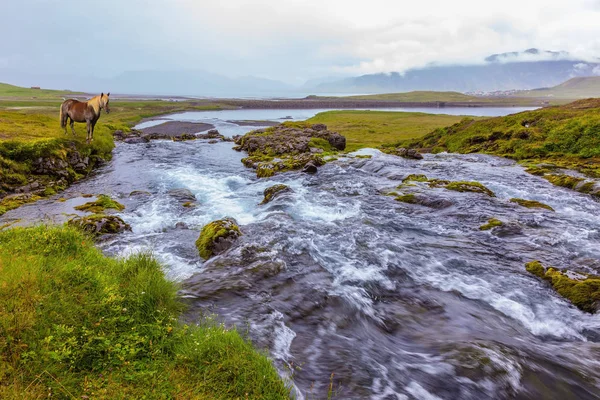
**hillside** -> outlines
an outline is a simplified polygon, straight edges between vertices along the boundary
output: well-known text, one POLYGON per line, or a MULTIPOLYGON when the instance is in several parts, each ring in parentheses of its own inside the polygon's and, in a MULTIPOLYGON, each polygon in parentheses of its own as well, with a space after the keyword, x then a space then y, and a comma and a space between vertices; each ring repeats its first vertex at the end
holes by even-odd
POLYGON ((549 107, 537 110, 477 121, 467 117, 460 122, 451 126, 437 129, 421 138, 394 144, 427 149, 433 152, 484 153, 497 155, 519 160, 551 161, 558 165, 575 168, 592 176, 600 176, 599 162, 600 158, 600 99, 586 99, 560 106, 549 107))
POLYGON ((81 92, 75 92, 67 90, 34 89, 16 86, 4 83, 0 83, 0 99, 37 99, 46 100, 44 99, 53 100, 61 99, 64 97, 71 97, 77 95, 85 96, 85 94, 81 92))
POLYGON ((570 99, 579 99, 595 97, 600 97, 600 76, 590 76, 588 77, 579 77, 573 78, 559 85, 549 88, 545 88, 526 91, 516 94, 520 97, 533 97, 540 98, 544 97, 570 99))
POLYGON ((446 102, 455 102, 482 101, 478 97, 466 95, 458 92, 419 91, 412 91, 410 92, 388 93, 365 95, 357 95, 340 97, 324 96, 309 96, 310 99, 324 99, 357 100, 391 101, 406 102, 431 102, 435 101, 446 102))

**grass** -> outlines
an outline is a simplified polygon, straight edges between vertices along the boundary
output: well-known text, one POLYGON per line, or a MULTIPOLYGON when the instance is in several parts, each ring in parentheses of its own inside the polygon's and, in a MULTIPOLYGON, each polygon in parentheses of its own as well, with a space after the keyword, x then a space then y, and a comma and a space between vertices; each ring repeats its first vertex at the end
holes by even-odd
POLYGON ((357 111, 331 111, 320 113, 306 122, 313 123, 325 123, 330 131, 336 131, 345 136, 347 140, 346 151, 353 151, 363 148, 376 148, 386 144, 393 143, 403 140, 420 137, 436 129, 457 123, 465 117, 439 114, 430 114, 414 112, 357 111))
POLYGON ((591 176, 600 176, 600 98, 576 101, 563 106, 556 106, 499 117, 480 120, 466 118, 451 126, 436 129, 430 133, 416 140, 402 141, 395 144, 424 149, 432 152, 483 153, 501 156, 523 161, 552 163, 557 166, 576 169, 591 176))
MULTIPOLYGON (((33 175, 33 162, 39 158, 65 160, 74 150, 91 159, 90 171, 99 159, 109 159, 114 145, 112 134, 117 129, 128 131, 137 123, 145 118, 163 114, 194 110, 212 110, 228 107, 207 101, 172 102, 155 100, 141 101, 112 100, 110 104, 111 114, 102 113, 95 129, 94 141, 90 146, 85 142, 86 134, 86 124, 75 123, 76 136, 73 136, 69 127, 67 136, 60 126, 59 109, 62 99, 61 95, 70 93, 58 91, 51 91, 53 96, 34 100, 28 99, 22 94, 38 90, 14 87, 10 85, 0 84, 0 195, 13 192, 15 188, 36 180, 45 186, 54 185, 38 195, 50 195, 65 187, 66 183, 57 184, 58 176, 33 175), (6 100, 1 94, 13 96, 6 100)), ((67 182, 71 182, 79 179, 86 174, 77 173, 67 166, 67 182)), ((10 204, 0 204, 0 215, 15 206, 17 202, 11 200, 10 204)), ((27 203, 28 198, 20 203, 27 203)))
POLYGON ((124 259, 107 258, 95 247, 89 236, 74 228, 37 226, 32 228, 17 228, 0 231, 0 399, 75 398, 121 399, 142 398, 280 399, 289 398, 290 390, 281 380, 268 358, 254 349, 237 331, 207 320, 196 326, 185 325, 178 321, 183 307, 176 295, 177 286, 165 278, 160 266, 150 255, 139 255, 124 259))
MULTIPOLYGON (((356 101, 382 101, 404 103, 459 103, 466 104, 470 103, 479 105, 512 106, 525 106, 538 105, 541 101, 537 98, 542 96, 530 96, 500 97, 480 97, 468 95, 459 92, 451 91, 412 91, 408 92, 389 93, 381 94, 359 95, 337 97, 333 96, 323 96, 311 95, 306 99, 317 100, 356 101)), ((561 102, 559 99, 543 99, 553 103, 561 102)))
POLYGON ((16 86, 4 83, 0 83, 0 99, 6 98, 15 99, 13 98, 32 99, 56 99, 64 97, 71 97, 75 96, 80 97, 85 95, 84 93, 65 90, 34 89, 16 86))

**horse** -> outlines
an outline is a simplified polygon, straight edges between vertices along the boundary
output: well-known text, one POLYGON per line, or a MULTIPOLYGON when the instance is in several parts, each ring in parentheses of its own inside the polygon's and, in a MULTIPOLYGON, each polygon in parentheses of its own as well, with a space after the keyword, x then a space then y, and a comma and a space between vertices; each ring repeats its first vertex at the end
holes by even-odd
POLYGON ((92 98, 86 102, 82 102, 72 99, 65 100, 61 105, 60 112, 60 120, 61 128, 64 128, 65 135, 67 132, 67 122, 70 118, 70 124, 73 135, 75 135, 74 122, 87 122, 87 133, 86 142, 90 144, 93 140, 93 134, 95 125, 100 117, 102 108, 106 111, 107 114, 110 113, 109 104, 109 97, 110 93, 105 94, 103 93, 100 95, 92 98))

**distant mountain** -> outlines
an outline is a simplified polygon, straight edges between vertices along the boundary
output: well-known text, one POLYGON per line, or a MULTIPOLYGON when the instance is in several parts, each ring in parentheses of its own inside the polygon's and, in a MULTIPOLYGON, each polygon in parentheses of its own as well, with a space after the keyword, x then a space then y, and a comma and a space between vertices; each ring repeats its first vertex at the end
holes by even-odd
POLYGON ((280 81, 248 76, 237 78, 232 78, 200 70, 166 71, 147 70, 143 71, 128 71, 111 78, 99 78, 74 75, 54 75, 46 74, 24 75, 21 71, 0 70, 0 77, 4 80, 23 87, 36 86, 59 89, 66 88, 73 88, 91 93, 105 91, 122 94, 173 95, 215 97, 278 96, 293 90, 295 88, 280 81))
POLYGON ((291 86, 278 81, 254 77, 229 78, 221 75, 203 71, 129 71, 121 74, 109 82, 115 92, 134 94, 152 94, 202 96, 248 96, 265 95, 290 90, 291 86))
POLYGON ((486 58, 484 64, 472 65, 457 65, 445 66, 437 65, 411 69, 401 73, 396 72, 365 75, 322 83, 312 88, 315 93, 378 93, 401 92, 419 90, 436 91, 483 92, 517 89, 531 89, 554 86, 574 77, 600 75, 600 62, 589 62, 575 59, 565 52, 541 51, 537 49, 529 49, 523 52, 495 54, 486 58))

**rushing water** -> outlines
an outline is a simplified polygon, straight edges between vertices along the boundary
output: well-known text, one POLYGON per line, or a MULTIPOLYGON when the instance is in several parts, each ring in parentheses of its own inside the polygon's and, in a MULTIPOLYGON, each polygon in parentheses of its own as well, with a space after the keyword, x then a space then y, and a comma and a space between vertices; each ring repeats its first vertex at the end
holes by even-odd
MULTIPOLYGON (((524 262, 538 259, 550 265, 600 271, 600 205, 588 196, 554 186, 508 160, 482 155, 426 155, 421 162, 362 149, 371 159, 345 157, 323 166, 315 176, 294 172, 259 180, 239 162, 245 155, 231 150, 232 143, 154 141, 148 144, 118 145, 112 160, 93 177, 63 192, 66 202, 46 200, 6 213, 3 221, 21 217, 29 221, 46 216, 59 222, 82 201, 81 193, 111 193, 127 206, 121 215, 134 231, 105 239, 100 245, 107 253, 122 255, 149 248, 163 262, 170 277, 182 281, 182 293, 191 306, 190 320, 202 313, 216 313, 226 322, 247 331, 256 345, 268 349, 282 375, 293 376, 298 398, 325 398, 331 381, 339 399, 493 399, 515 398, 582 399, 600 398, 600 317, 581 312, 524 269, 524 262), (226 215, 239 221, 244 234, 232 250, 203 264, 193 244, 203 224, 226 215), (432 178, 479 181, 495 192, 497 197, 432 188, 422 183, 395 190, 402 178, 412 173, 422 173, 432 178), (421 194, 435 201, 433 207, 400 203, 382 193, 392 190, 421 194), (197 208, 185 208, 165 193, 172 188, 188 188, 198 197, 197 208), (294 190, 265 205, 260 205, 264 188, 283 182, 294 190), (507 201, 513 197, 544 201, 556 210, 527 209, 507 201), (477 229, 493 216, 506 224, 490 232, 477 229), (132 190, 148 190, 149 196, 128 196, 132 190), (176 222, 184 222, 188 229, 175 229, 176 222)), ((252 129, 222 121, 233 119, 305 118, 305 111, 255 110, 243 116, 207 115, 225 136, 252 129)), ((198 120, 196 113, 171 118, 198 120)))

